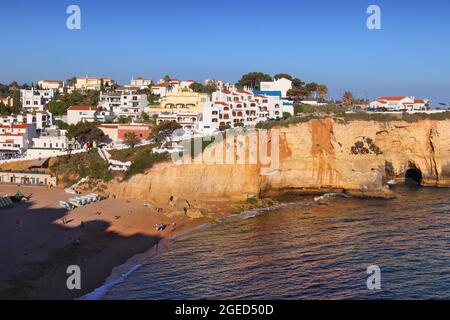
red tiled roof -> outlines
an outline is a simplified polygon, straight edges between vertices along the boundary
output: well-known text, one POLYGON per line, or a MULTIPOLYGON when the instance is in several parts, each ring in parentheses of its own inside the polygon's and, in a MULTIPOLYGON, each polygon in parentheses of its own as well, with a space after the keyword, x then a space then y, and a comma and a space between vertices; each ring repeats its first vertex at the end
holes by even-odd
POLYGON ((404 96, 384 96, 386 97, 381 97, 377 100, 380 101, 398 101, 408 97, 404 96))
POLYGON ((414 102, 416 104, 421 103, 425 103, 425 101, 421 99, 415 99, 414 102))
POLYGON ((97 107, 93 106, 70 106, 68 110, 74 111, 72 110, 81 111, 92 111, 97 109, 97 107))
POLYGON ((221 91, 225 94, 231 94, 231 92, 227 90, 226 90, 221 91))
POLYGON ((226 106, 228 106, 228 104, 224 102, 220 101, 216 101, 215 104, 220 104, 226 106))
POLYGON ((237 90, 238 93, 247 94, 249 94, 250 96, 251 93, 244 90, 239 90, 241 89, 237 90))
POLYGON ((169 86, 165 83, 159 83, 161 84, 155 84, 151 86, 153 87, 165 87, 169 86))

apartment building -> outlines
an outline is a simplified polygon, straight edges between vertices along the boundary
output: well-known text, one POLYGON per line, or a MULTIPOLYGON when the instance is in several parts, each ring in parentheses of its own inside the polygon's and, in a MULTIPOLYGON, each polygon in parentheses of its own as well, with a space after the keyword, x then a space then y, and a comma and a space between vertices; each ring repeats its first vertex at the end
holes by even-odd
POLYGON ((223 126, 228 126, 232 127, 241 126, 247 126, 251 127, 262 121, 266 121, 272 119, 279 119, 283 117, 283 112, 287 112, 293 115, 293 108, 288 106, 283 105, 283 100, 278 96, 273 96, 258 94, 245 90, 240 90, 230 91, 225 90, 213 92, 210 101, 206 102, 202 113, 202 120, 200 123, 199 129, 206 131, 218 129, 223 126))
POLYGON ((8 115, 0 116, 0 125, 24 124, 34 124, 37 130, 41 130, 47 127, 52 125, 52 115, 45 111, 39 111, 35 112, 13 115, 8 115))
POLYGON ((32 88, 33 89, 20 89, 20 97, 23 109, 27 111, 44 111, 46 106, 48 102, 55 98, 56 92, 54 89, 40 89, 40 90, 32 88))
POLYGON ((103 110, 110 111, 114 117, 125 118, 130 117, 136 119, 140 117, 148 105, 147 95, 139 93, 139 87, 122 87, 113 92, 107 92, 105 93, 101 92, 99 102, 99 109, 103 110))

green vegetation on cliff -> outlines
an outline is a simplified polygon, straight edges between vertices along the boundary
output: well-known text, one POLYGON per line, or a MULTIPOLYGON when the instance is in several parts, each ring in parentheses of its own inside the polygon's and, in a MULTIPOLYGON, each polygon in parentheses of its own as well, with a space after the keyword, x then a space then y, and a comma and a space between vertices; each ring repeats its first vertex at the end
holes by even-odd
POLYGON ((60 179, 62 179, 64 185, 69 185, 80 179, 88 176, 94 179, 100 179, 106 182, 110 181, 113 177, 111 172, 108 168, 108 164, 100 157, 96 149, 86 152, 58 157, 54 164, 50 167, 50 171, 60 179))

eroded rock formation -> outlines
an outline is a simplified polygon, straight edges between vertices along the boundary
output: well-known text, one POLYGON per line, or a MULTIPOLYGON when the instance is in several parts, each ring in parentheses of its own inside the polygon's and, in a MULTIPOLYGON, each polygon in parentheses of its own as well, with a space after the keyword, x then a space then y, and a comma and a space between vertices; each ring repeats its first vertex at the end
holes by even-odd
POLYGON ((171 163, 158 164, 144 174, 136 175, 127 181, 111 183, 108 188, 116 197, 128 197, 160 201, 165 201, 171 196, 204 199, 246 199, 250 197, 262 197, 290 193, 342 191, 352 194, 366 196, 391 196, 386 186, 388 180, 396 178, 404 178, 409 169, 420 173, 422 184, 428 186, 450 186, 450 121, 439 121, 425 120, 414 122, 392 121, 386 122, 353 121, 348 123, 330 118, 324 118, 286 127, 279 128, 280 155, 279 170, 268 175, 261 175, 261 165, 255 164, 190 164, 178 165, 171 163))

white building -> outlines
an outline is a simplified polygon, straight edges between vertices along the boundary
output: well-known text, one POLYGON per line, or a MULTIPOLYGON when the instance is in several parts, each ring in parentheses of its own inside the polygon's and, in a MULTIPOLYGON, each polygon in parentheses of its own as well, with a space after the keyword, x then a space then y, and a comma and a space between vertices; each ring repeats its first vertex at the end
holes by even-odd
POLYGON ((415 97, 399 96, 384 96, 386 97, 381 97, 374 101, 370 103, 369 109, 384 109, 388 111, 419 111, 428 109, 428 101, 421 99, 416 99, 415 97))
POLYGON ((70 125, 74 125, 78 123, 79 122, 94 122, 96 119, 96 115, 97 107, 93 106, 70 106, 67 112, 67 123, 70 125))
POLYGON ((228 91, 217 91, 213 93, 210 101, 205 104, 202 115, 202 120, 199 129, 206 131, 212 131, 227 125, 232 127, 239 126, 254 126, 259 122, 271 119, 282 119, 284 111, 293 115, 293 109, 292 105, 285 105, 279 95, 272 96, 259 94, 244 90, 228 91))
POLYGON ((36 135, 36 129, 34 125, 30 124, 14 124, 10 125, 0 125, 0 152, 3 153, 13 154, 14 153, 21 153, 25 151, 28 147, 31 141, 36 135))
POLYGON ((63 92, 64 88, 64 82, 60 80, 42 80, 38 81, 38 86, 42 89, 48 90, 52 89, 56 91, 57 92, 63 92))
POLYGON ((54 99, 56 92, 54 89, 42 90, 38 90, 33 88, 29 90, 23 89, 20 90, 21 102, 24 109, 28 111, 44 111, 45 108, 48 102, 54 99))
POLYGON ((71 140, 67 139, 65 130, 53 129, 46 129, 45 131, 41 132, 40 136, 32 139, 31 145, 27 151, 27 156, 34 157, 47 157, 56 156, 62 154, 60 153, 69 150, 67 149, 74 150, 81 149, 81 145, 73 139, 71 140))
POLYGON ((31 124, 35 125, 37 130, 41 130, 48 126, 52 125, 52 115, 45 111, 40 111, 36 112, 14 115, 8 115, 0 116, 0 125, 23 124, 31 124))
POLYGON ((105 93, 101 92, 100 96, 99 107, 103 110, 111 112, 114 117, 123 117, 121 118, 131 117, 135 119, 139 118, 147 107, 148 105, 147 95, 138 93, 138 88, 134 88, 131 87, 127 88, 119 88, 114 92, 109 92, 105 93))
POLYGON ((132 79, 129 85, 126 87, 137 87, 142 90, 143 89, 147 89, 152 83, 153 82, 149 79, 143 78, 144 77, 139 77, 135 79, 132 79))
POLYGON ((284 78, 280 78, 280 79, 269 82, 261 82, 260 85, 260 90, 263 91, 281 91, 283 99, 287 97, 287 91, 291 89, 292 89, 292 81, 288 79, 284 78))

